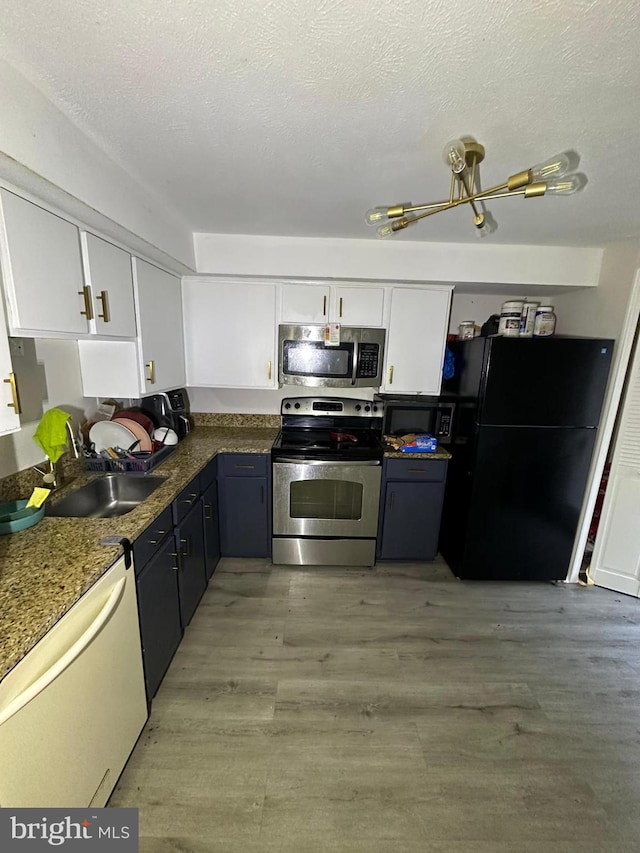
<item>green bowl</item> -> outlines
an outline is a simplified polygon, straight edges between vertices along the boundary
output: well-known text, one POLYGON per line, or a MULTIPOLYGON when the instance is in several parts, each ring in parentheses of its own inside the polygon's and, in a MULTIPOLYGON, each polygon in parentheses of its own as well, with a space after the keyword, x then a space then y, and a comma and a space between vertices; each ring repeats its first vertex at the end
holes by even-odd
POLYGON ((8 534, 18 532, 34 525, 43 518, 45 510, 45 505, 43 504, 39 507, 27 507, 28 500, 19 500, 0 503, 0 534, 8 534))

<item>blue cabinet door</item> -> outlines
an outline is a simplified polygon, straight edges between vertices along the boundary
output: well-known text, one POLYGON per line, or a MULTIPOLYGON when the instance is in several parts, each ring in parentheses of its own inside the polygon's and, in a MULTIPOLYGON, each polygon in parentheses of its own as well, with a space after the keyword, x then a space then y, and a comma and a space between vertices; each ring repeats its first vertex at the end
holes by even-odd
POLYGON ((220 535, 221 556, 240 557, 268 557, 270 553, 271 539, 269 512, 269 498, 268 481, 266 477, 238 476, 227 476, 220 479, 219 499, 220 535))
POLYGON ((137 577, 137 590, 145 679, 148 702, 155 695, 182 637, 182 629, 178 580, 178 563, 174 538, 171 534, 155 555, 146 565, 137 577))
POLYGON ((205 548, 202 507, 199 500, 183 519, 176 529, 176 536, 180 558, 179 586, 180 594, 180 605, 183 627, 189 624, 207 584, 205 568, 205 548))
POLYGON ((436 559, 443 498, 444 483, 424 482, 403 482, 390 480, 385 483, 379 554, 379 559, 427 561, 436 559))
POLYGON ((202 498, 202 508, 205 542, 205 568, 207 581, 211 578, 220 558, 219 512, 218 507, 217 485, 215 481, 205 491, 202 498))

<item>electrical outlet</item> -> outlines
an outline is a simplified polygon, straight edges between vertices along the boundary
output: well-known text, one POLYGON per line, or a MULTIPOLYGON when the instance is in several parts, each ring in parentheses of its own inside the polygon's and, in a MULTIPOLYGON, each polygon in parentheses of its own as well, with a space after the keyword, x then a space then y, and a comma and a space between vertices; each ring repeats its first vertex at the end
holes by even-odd
POLYGON ((19 338, 9 338, 10 352, 13 357, 24 357, 25 353, 24 347, 24 343, 23 339, 19 338))

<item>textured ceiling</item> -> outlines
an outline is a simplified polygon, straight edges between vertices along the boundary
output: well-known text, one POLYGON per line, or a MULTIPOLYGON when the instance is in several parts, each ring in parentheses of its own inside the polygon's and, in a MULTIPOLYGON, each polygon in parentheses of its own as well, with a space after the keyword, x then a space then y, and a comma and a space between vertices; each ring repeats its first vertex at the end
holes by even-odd
MULTIPOLYGON (((640 92, 640 4, 635 0, 488 0, 181 0, 3 0, 0 24, 0 47, 7 58, 131 174, 156 188, 198 231, 261 234, 368 237, 374 233, 364 225, 363 211, 378 204, 439 199, 448 194, 448 173, 440 158, 443 144, 452 137, 471 133, 487 147, 481 178, 485 187, 560 150, 576 148, 590 181, 584 192, 570 198, 494 201, 489 208, 500 226, 490 242, 596 246, 640 235, 640 208, 636 162, 640 92)), ((469 241, 474 232, 467 209, 431 217, 399 239, 469 241)))

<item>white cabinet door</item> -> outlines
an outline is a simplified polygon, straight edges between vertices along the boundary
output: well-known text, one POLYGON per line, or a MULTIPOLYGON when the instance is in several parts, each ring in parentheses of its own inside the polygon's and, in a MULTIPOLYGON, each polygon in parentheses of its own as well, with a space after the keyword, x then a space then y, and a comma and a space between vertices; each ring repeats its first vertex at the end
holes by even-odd
POLYGON ((332 303, 331 318, 333 322, 349 326, 383 327, 384 288, 378 287, 343 286, 334 288, 332 303))
POLYGON ((446 341, 451 293, 449 289, 409 288, 397 287, 392 290, 390 315, 387 336, 384 382, 381 389, 386 392, 436 395, 440 393, 444 352, 446 341))
POLYGON ((20 421, 19 416, 20 412, 17 382, 13 370, 8 338, 6 333, 3 301, 0 297, 0 436, 20 430, 20 421))
POLYGON ((92 291, 94 310, 94 332, 100 335, 131 338, 137 336, 131 263, 131 256, 125 251, 87 232, 81 232, 82 243, 85 265, 85 279, 92 291))
POLYGON ((264 388, 276 388, 277 369, 276 360, 276 285, 239 282, 225 282, 202 279, 184 279, 183 294, 185 319, 187 380, 188 386, 205 387, 264 388))
POLYGON ((181 290, 180 279, 138 258, 133 258, 140 343, 140 360, 143 394, 150 394, 185 386, 185 369, 181 290))
POLYGON ((285 324, 320 324, 327 323, 329 318, 330 288, 324 285, 286 284, 282 284, 281 298, 281 322, 285 324))
POLYGON ((81 258, 79 231, 75 225, 5 190, 1 190, 2 221, 1 236, 2 262, 9 309, 10 331, 14 334, 33 337, 43 332, 65 333, 71 335, 88 334, 91 309, 90 291, 85 290, 81 258))

